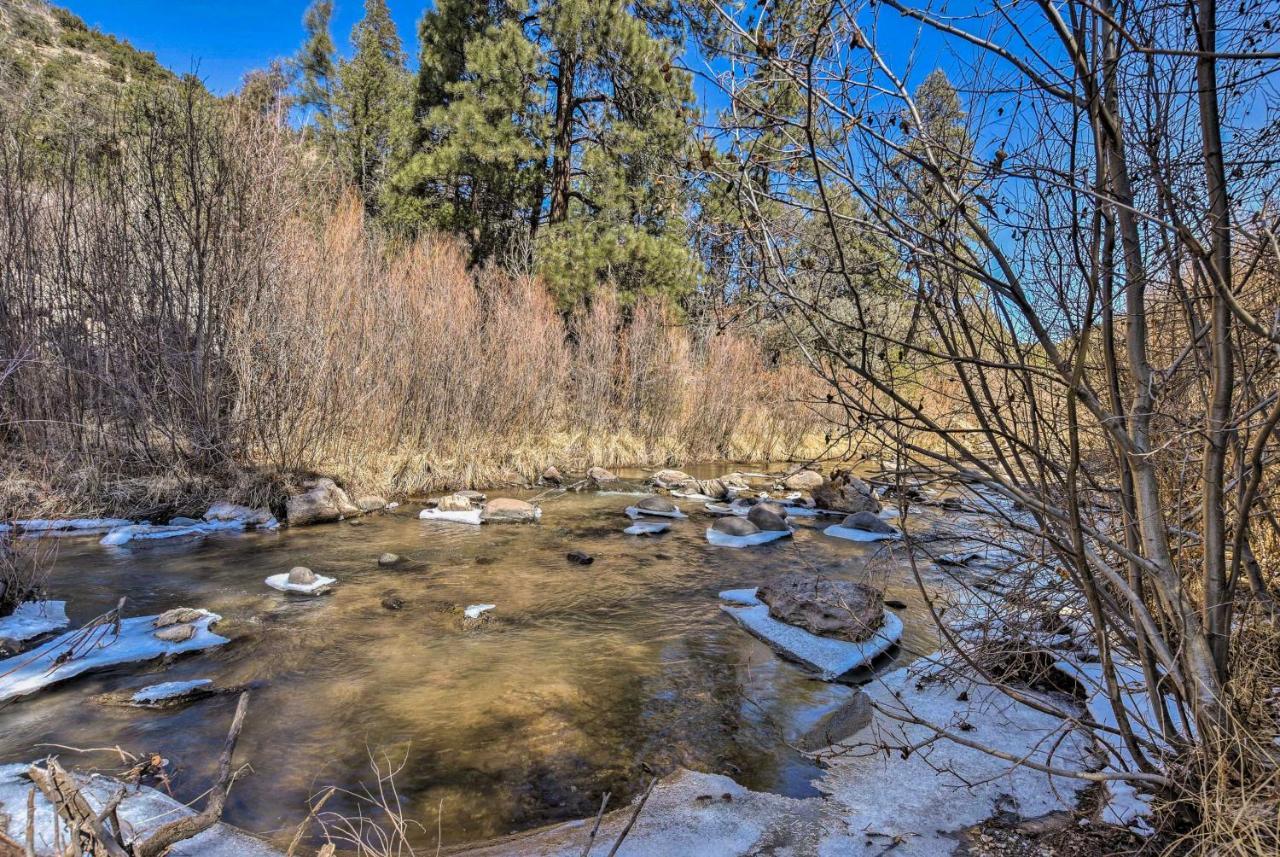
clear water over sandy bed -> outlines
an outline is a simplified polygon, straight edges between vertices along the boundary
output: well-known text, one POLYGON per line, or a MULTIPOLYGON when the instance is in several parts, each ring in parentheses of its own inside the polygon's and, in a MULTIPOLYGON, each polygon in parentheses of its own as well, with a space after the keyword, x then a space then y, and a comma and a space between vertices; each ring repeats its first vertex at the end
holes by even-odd
MULTIPOLYGON (((104 549, 93 538, 61 541, 49 595, 65 599, 75 625, 129 597, 126 613, 133 616, 181 605, 208 608, 226 617, 217 627, 233 644, 171 663, 135 665, 83 677, 0 709, 0 761, 25 761, 50 750, 40 743, 162 752, 175 766, 175 796, 190 800, 207 788, 235 699, 216 698, 166 712, 97 705, 94 694, 194 677, 256 688, 239 754, 254 770, 235 786, 226 820, 286 843, 306 811, 306 799, 331 785, 354 790, 373 783, 369 754, 404 764, 396 780, 408 815, 426 824, 420 842, 434 846, 440 801, 444 844, 461 843, 595 812, 602 791, 613 791, 612 806, 629 798, 648 779, 642 764, 662 773, 675 764, 730 775, 748 787, 804 796, 817 771, 780 745, 776 724, 792 723, 848 692, 815 680, 750 637, 719 609, 718 590, 761 584, 779 572, 849 561, 841 576, 872 579, 908 606, 899 662, 936 647, 931 626, 910 571, 889 547, 825 538, 822 519, 801 520, 795 539, 746 550, 711 547, 703 535, 712 518, 694 501, 679 501, 692 516, 656 538, 624 536, 626 496, 586 493, 547 501, 541 524, 472 526, 416 520, 417 504, 361 520, 274 533, 216 536, 192 543, 104 549), (315 598, 285 595, 265 587, 263 578, 301 564, 341 581, 332 595, 315 598), (492 623, 466 632, 451 606, 496 603, 492 623), (381 569, 375 560, 385 550, 405 557, 400 568, 381 569), (595 564, 580 567, 565 558, 575 548, 595 555, 595 564), (405 600, 404 610, 389 612, 380 604, 390 594, 405 600)), ((69 762, 113 767, 111 755, 63 752, 69 762)), ((351 812, 355 801, 339 792, 325 808, 351 812)))

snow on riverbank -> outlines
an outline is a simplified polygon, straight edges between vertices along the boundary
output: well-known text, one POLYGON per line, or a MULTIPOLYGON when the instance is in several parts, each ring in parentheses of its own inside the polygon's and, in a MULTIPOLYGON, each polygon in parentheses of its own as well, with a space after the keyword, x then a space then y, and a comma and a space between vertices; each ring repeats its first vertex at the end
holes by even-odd
MULTIPOLYGON (((163 824, 196 814, 193 810, 157 790, 144 786, 130 786, 118 808, 118 816, 134 839, 144 839, 163 824)), ((168 853, 174 857, 280 857, 280 852, 253 836, 224 823, 217 823, 198 836, 175 844, 168 853)), ((0 823, 11 839, 25 843, 28 813, 27 800, 34 787, 27 775, 29 764, 0 765, 0 823)), ((69 830, 57 821, 52 807, 39 790, 35 790, 35 813, 33 827, 36 853, 41 857, 55 857, 55 842, 69 842, 69 830), (61 827, 58 838, 54 837, 55 823, 61 827)), ((77 784, 95 812, 100 810, 122 786, 121 782, 109 777, 74 773, 77 784)))
MULTIPOLYGON (((910 666, 887 675, 864 688, 879 707, 870 724, 842 743, 850 752, 826 754, 829 770, 813 783, 826 797, 795 799, 750 791, 727 777, 681 769, 659 782, 618 854, 633 857, 697 854, 706 857, 729 857, 765 853, 836 855, 880 855, 891 849, 895 857, 947 855, 962 847, 963 831, 1003 810, 1029 818, 1072 807, 1084 781, 1045 774, 952 742, 940 741, 918 746, 934 734, 927 726, 903 724, 890 715, 908 710, 940 727, 960 731, 966 739, 991 746, 1014 757, 1080 771, 1087 762, 1089 739, 1062 720, 1011 700, 995 689, 966 680, 955 683, 925 679, 922 671, 910 666), (918 747, 913 753, 900 752, 902 746, 918 747)), ((594 821, 584 820, 512 837, 464 852, 472 857, 578 857, 594 821)), ((607 851, 633 813, 630 806, 606 814, 596 839, 601 854, 607 851)))
POLYGON ((11 614, 0 619, 0 639, 7 639, 20 642, 69 627, 69 621, 65 611, 66 601, 35 601, 21 603, 11 614))

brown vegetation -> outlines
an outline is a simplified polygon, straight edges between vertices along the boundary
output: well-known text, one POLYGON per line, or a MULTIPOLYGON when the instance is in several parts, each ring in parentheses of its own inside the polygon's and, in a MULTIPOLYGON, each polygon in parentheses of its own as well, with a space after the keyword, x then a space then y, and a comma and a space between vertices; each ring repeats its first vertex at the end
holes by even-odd
POLYGON ((408 493, 529 478, 551 462, 566 466, 641 464, 712 457, 769 458, 793 454, 817 421, 804 404, 804 373, 794 366, 767 367, 753 338, 733 331, 694 337, 675 308, 653 298, 624 312, 607 297, 563 319, 538 280, 493 270, 467 270, 465 254, 446 237, 394 244, 379 232, 278 119, 212 100, 195 85, 149 90, 121 103, 108 127, 68 125, 47 133, 11 102, 0 124, 0 353, 6 358, 0 405, 8 467, 3 516, 49 499, 57 512, 157 513, 183 503, 194 507, 226 492, 252 502, 271 501, 294 474, 319 471, 369 490, 408 493))

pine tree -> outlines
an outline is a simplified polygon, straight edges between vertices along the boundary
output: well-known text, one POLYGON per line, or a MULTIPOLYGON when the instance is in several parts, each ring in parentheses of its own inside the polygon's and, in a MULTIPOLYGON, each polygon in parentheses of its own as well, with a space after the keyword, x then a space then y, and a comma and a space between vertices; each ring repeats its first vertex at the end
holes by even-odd
POLYGON ((350 60, 340 62, 338 68, 339 87, 335 98, 338 132, 351 177, 361 194, 369 211, 376 211, 379 188, 390 152, 398 113, 407 109, 408 81, 400 39, 385 0, 366 0, 364 17, 353 29, 351 39, 354 52, 350 60))
POLYGON ((306 39, 295 61, 300 77, 297 105, 311 115, 304 116, 304 123, 315 125, 322 140, 331 145, 335 142, 334 111, 335 65, 335 48, 330 32, 330 25, 333 9, 333 0, 315 0, 304 14, 303 23, 306 39))
POLYGON ((670 0, 493 0, 487 3, 443 0, 424 17, 420 30, 422 49, 410 146, 399 163, 385 202, 392 219, 403 227, 447 228, 467 235, 477 262, 519 244, 567 308, 607 281, 626 296, 647 290, 680 294, 693 286, 697 268, 688 249, 685 220, 689 205, 680 164, 686 156, 694 110, 690 76, 673 65, 680 48, 679 18, 670 0))

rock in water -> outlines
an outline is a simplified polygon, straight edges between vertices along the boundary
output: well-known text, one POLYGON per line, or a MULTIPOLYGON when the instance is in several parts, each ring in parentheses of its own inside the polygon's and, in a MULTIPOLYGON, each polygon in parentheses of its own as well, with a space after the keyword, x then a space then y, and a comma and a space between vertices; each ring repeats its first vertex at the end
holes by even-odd
POLYGON ((842 527, 861 530, 874 533, 896 534, 898 530, 878 517, 874 512, 864 511, 847 516, 842 523, 842 527))
POLYGON ((752 506, 745 519, 762 531, 783 531, 788 529, 785 518, 777 512, 781 507, 771 508, 773 504, 761 504, 752 506))
POLYGON ((195 626, 191 624, 176 624, 159 628, 154 633, 154 637, 159 640, 166 642, 184 642, 191 639, 195 634, 195 626))
POLYGON ((385 609, 391 611, 399 611, 404 607, 405 603, 400 597, 392 595, 383 598, 380 605, 385 609))
POLYGON ((317 578, 314 572, 309 568, 300 566, 292 567, 288 573, 286 582, 293 585, 308 586, 314 584, 317 578))
POLYGON ((472 502, 470 498, 457 493, 439 498, 436 502, 436 508, 441 511, 467 511, 473 508, 472 502))
POLYGON ((591 565, 594 561, 594 557, 588 553, 578 550, 567 553, 566 558, 571 562, 582 565, 591 565))
POLYGON ((882 507, 869 486, 852 474, 842 471, 836 471, 828 481, 811 492, 817 508, 852 514, 864 511, 879 512, 882 507))
POLYGON ((601 467, 592 467, 587 472, 587 479, 598 486, 604 484, 618 481, 618 477, 608 470, 601 467))
POLYGON ((536 521, 540 515, 540 509, 527 502, 512 498, 494 498, 484 505, 481 517, 483 521, 493 523, 527 523, 536 521))
POLYGON ((654 473, 651 478, 654 484, 661 488, 669 490, 674 489, 684 489, 697 486, 697 480, 685 472, 673 469, 665 469, 654 473))
POLYGON ((767 605, 772 618, 815 634, 860 643, 871 637, 884 621, 883 595, 873 588, 859 583, 811 577, 792 573, 782 576, 759 588, 757 597, 767 605))
POLYGON ((274 524, 275 518, 268 509, 263 508, 255 509, 225 501, 217 501, 205 513, 203 517, 205 521, 242 521, 248 526, 266 526, 274 524))
POLYGON ((676 505, 666 497, 654 495, 642 498, 634 504, 635 508, 645 511, 665 513, 672 513, 678 511, 676 505))
POLYGON ((164 612, 155 618, 153 624, 155 628, 160 628, 193 622, 207 615, 205 611, 191 608, 179 607, 164 612))
POLYGON ((341 518, 360 514, 360 509, 352 503, 344 490, 340 488, 330 479, 322 478, 303 485, 307 490, 303 493, 289 497, 286 502, 287 520, 290 525, 297 526, 337 521, 341 518))
POLYGON ((719 479, 712 479, 698 482, 698 492, 715 500, 721 500, 726 498, 728 494, 728 489, 723 481, 719 479))
POLYGON ((543 471, 541 477, 543 482, 553 486, 559 486, 563 484, 563 477, 558 469, 554 466, 548 466, 543 471))
POLYGON ((381 554, 378 558, 378 566, 387 567, 397 564, 400 560, 399 555, 389 552, 381 554))
POLYGON ((718 532, 736 536, 747 536, 762 532, 758 526, 745 518, 734 516, 718 518, 711 527, 718 532))
POLYGON ((387 507, 387 501, 383 497, 376 495, 369 495, 358 498, 355 502, 355 506, 363 512, 370 512, 382 510, 387 507))
POLYGON ((819 473, 808 469, 802 469, 784 478, 782 485, 788 490, 810 492, 822 486, 824 479, 819 473))

